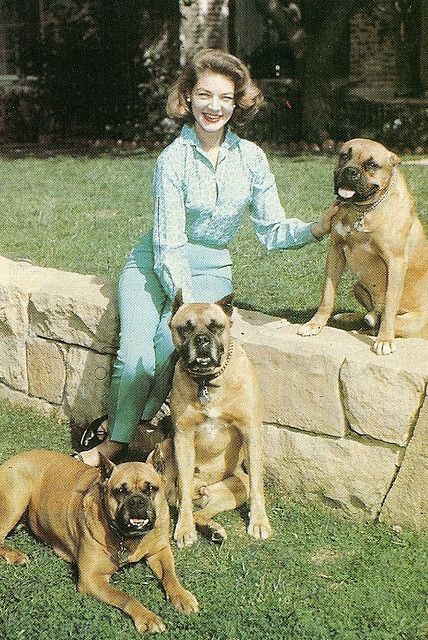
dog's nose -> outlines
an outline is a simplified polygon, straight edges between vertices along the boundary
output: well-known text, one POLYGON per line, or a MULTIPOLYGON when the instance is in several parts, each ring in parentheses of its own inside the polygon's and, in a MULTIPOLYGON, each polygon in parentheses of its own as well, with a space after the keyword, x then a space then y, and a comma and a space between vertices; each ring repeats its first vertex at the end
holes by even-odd
POLYGON ((197 346, 202 347, 207 346, 209 343, 209 339, 207 335, 205 334, 199 334, 195 336, 195 341, 197 346))
POLYGON ((359 168, 354 166, 348 166, 343 169, 342 176, 350 180, 354 180, 360 178, 361 176, 361 172, 359 168))

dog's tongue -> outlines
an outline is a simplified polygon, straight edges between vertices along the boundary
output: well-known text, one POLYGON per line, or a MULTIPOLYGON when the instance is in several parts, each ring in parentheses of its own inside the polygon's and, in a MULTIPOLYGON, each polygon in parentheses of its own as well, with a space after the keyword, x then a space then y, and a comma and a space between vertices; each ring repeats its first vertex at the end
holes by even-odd
POLYGON ((355 191, 353 190, 343 188, 339 188, 338 191, 339 196, 345 199, 349 199, 352 198, 355 193, 355 191))

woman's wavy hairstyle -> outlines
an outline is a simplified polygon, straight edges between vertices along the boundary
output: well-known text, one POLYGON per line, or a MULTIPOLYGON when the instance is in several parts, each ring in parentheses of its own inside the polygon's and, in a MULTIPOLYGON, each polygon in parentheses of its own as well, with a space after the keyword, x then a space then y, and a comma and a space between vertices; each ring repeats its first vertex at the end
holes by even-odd
POLYGON ((178 79, 172 87, 167 102, 167 112, 170 117, 179 122, 193 123, 194 119, 190 105, 186 99, 191 93, 198 80, 199 75, 207 70, 226 76, 234 82, 235 88, 234 98, 235 102, 235 108, 230 122, 239 125, 246 123, 256 114, 263 99, 262 93, 252 80, 248 69, 242 61, 236 57, 219 49, 204 49, 195 54, 191 61, 183 67, 178 79))

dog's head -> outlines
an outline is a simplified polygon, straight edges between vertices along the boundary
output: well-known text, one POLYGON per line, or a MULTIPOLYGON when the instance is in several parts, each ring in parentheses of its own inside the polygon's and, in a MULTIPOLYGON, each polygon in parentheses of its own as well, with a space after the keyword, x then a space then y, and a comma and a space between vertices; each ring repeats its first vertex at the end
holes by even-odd
POLYGON ((185 367, 192 373, 199 375, 209 375, 213 373, 221 366, 223 357, 227 352, 230 339, 230 333, 232 322, 231 318, 233 310, 232 302, 233 294, 229 295, 214 303, 189 303, 183 304, 180 290, 174 300, 170 325, 174 344, 185 367))
POLYGON ((162 477, 153 465, 140 462, 129 462, 116 465, 100 454, 100 475, 107 518, 116 530, 125 538, 134 537, 141 537, 154 528, 158 518, 164 511, 166 502, 164 493, 162 477))
POLYGON ((337 164, 334 170, 334 189, 339 201, 343 202, 369 204, 379 199, 388 188, 396 165, 399 161, 398 157, 393 153, 389 151, 381 144, 371 140, 359 138, 344 143, 340 150, 337 164))

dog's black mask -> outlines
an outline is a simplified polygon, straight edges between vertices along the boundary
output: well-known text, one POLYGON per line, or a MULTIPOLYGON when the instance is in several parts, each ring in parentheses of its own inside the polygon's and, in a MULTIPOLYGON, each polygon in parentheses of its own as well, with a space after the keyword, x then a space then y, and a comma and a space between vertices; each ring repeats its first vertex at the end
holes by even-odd
POLYGON ((347 199, 356 202, 363 202, 373 197, 379 189, 379 185, 367 182, 363 169, 360 167, 351 165, 347 165, 344 167, 336 170, 334 176, 334 190, 336 195, 342 200, 347 200, 340 195, 340 189, 344 189, 348 191, 353 191, 354 195, 347 199))
POLYGON ((215 329, 207 329, 203 331, 196 329, 183 343, 180 349, 180 355, 185 364, 186 368, 195 373, 207 373, 219 367, 221 363, 221 358, 224 353, 224 347, 223 343, 215 329))
POLYGON ((157 489, 149 485, 147 490, 143 493, 137 492, 121 496, 119 493, 122 489, 113 490, 118 501, 118 507, 115 516, 115 525, 120 532, 125 537, 138 537, 143 535, 154 528, 156 517, 156 513, 152 498, 157 489))

